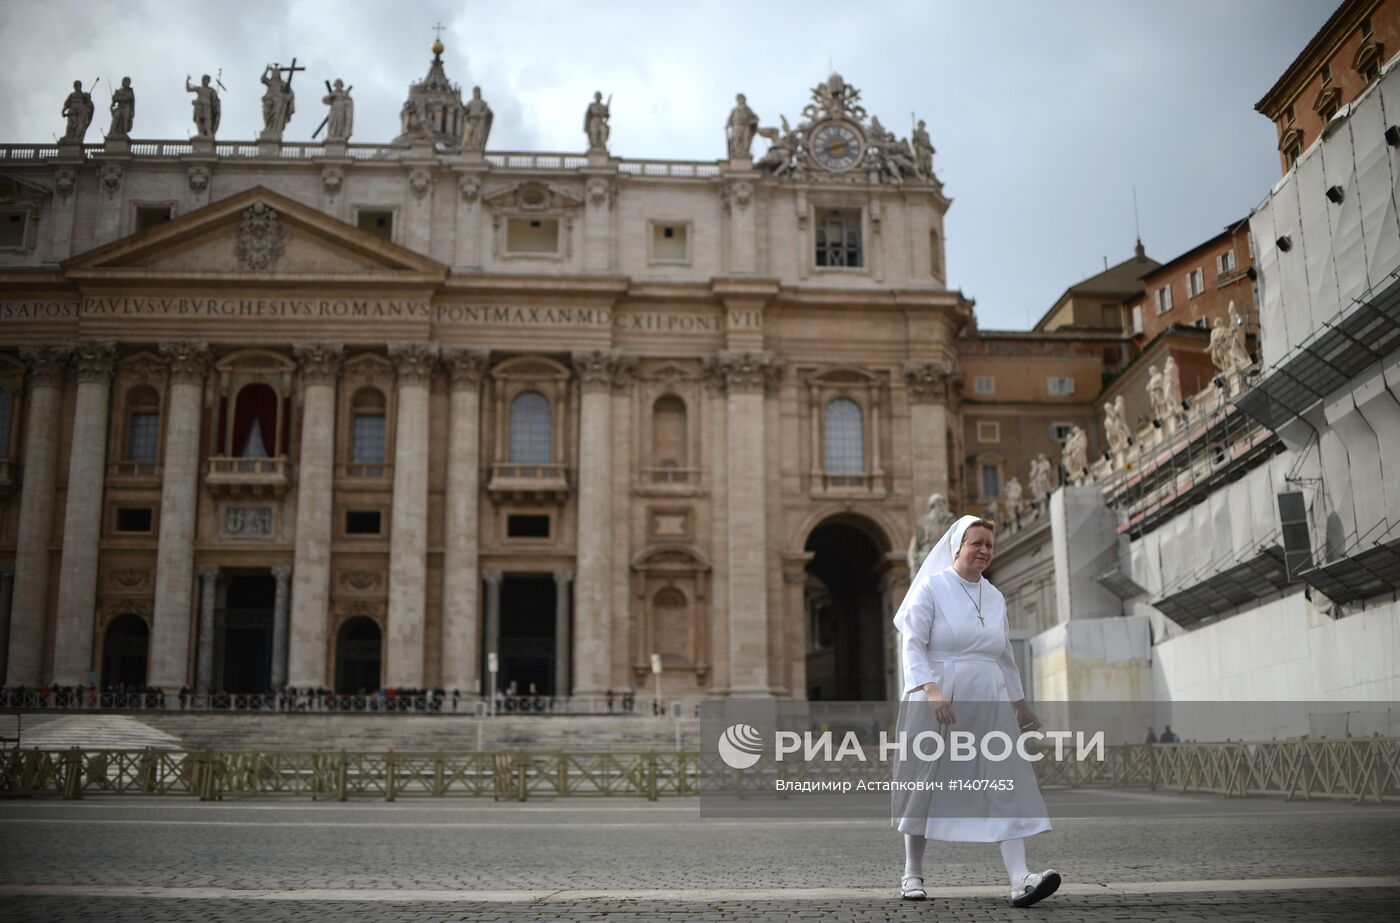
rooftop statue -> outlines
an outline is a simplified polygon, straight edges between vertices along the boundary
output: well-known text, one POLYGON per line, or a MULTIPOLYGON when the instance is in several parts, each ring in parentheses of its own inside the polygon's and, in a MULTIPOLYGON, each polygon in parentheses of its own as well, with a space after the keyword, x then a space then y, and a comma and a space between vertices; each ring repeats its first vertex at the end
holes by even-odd
POLYGON ((186 79, 186 91, 194 93, 196 97, 192 100, 193 116, 197 138, 212 140, 216 135, 221 119, 221 106, 219 95, 210 84, 210 75, 204 74, 198 86, 191 84, 189 74, 186 79))
POLYGON ((67 120, 66 131, 60 140, 63 142, 81 144, 94 115, 94 107, 90 93, 83 91, 81 80, 74 80, 72 92, 66 97, 61 113, 67 120))
POLYGON ((121 86, 112 92, 110 105, 111 123, 107 137, 114 138, 125 138, 129 136, 134 120, 135 98, 130 77, 123 77, 121 86))
POLYGON ((493 122, 493 113, 490 107, 482 97, 480 86, 475 86, 472 90, 472 98, 465 104, 464 115, 466 124, 463 141, 463 148, 468 151, 481 152, 485 150, 493 122))
POLYGON ((600 92, 595 92, 593 101, 587 108, 584 121, 584 130, 588 138, 590 152, 598 151, 606 153, 610 130, 609 124, 611 95, 605 103, 600 92))
POLYGON ((736 104, 729 114, 726 126, 729 156, 733 158, 749 157, 753 139, 758 129, 758 116, 747 106, 745 94, 736 95, 736 104))

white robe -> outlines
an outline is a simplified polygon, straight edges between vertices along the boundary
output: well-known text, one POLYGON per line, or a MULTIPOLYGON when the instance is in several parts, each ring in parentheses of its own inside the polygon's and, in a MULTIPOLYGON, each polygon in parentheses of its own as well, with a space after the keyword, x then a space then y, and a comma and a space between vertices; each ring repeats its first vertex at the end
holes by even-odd
MULTIPOLYGON (((979 734, 994 729, 1005 730, 1014 741, 1017 731, 1008 705, 988 706, 975 703, 1010 703, 1025 697, 1010 643, 1004 596, 986 580, 969 584, 950 568, 914 582, 895 620, 906 627, 900 638, 904 703, 901 710, 929 708, 922 686, 933 681, 953 703, 957 721, 950 730, 969 730, 979 734)), ((981 816, 966 816, 969 800, 965 792, 959 799, 959 816, 937 816, 939 795, 895 801, 894 825, 903 833, 950 841, 995 842, 1051 830, 1031 764, 1015 758, 1002 762, 979 760, 958 770, 969 777, 1014 780, 1014 792, 985 791, 974 801, 981 816), (1022 816, 1006 816, 1012 810, 1022 816)), ((946 770, 949 764, 895 763, 896 779, 946 770)), ((909 711, 909 715, 928 726, 925 714, 909 711)))

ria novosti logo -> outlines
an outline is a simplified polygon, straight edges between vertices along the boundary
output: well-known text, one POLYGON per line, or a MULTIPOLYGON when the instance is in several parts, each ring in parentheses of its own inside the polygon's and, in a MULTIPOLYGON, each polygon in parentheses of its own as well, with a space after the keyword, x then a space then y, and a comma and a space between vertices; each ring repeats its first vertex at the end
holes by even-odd
POLYGON ((737 770, 748 769, 755 765, 762 756, 763 748, 762 736, 758 730, 751 725, 740 723, 731 726, 719 737, 718 750, 721 758, 726 765, 737 770))

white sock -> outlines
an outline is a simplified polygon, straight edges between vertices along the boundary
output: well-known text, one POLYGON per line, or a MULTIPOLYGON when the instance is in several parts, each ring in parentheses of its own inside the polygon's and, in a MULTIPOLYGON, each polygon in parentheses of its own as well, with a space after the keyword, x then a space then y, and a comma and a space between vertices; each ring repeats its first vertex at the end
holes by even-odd
POLYGON ((1028 872, 1025 856, 1024 838, 1014 838, 1000 842, 1001 855, 1013 889, 1019 886, 1021 877, 1028 872))
POLYGON ((926 837, 920 835, 904 834, 906 857, 904 877, 917 877, 922 878, 922 867, 923 857, 926 845, 926 837))

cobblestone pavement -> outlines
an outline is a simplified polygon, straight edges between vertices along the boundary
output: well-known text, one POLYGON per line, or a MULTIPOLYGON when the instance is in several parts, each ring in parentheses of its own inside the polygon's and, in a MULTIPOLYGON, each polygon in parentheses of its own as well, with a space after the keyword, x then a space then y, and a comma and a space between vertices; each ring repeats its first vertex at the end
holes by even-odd
POLYGON ((1075 817, 1073 799, 1050 804, 1055 829, 1029 841, 1031 867, 1054 866, 1066 879, 1061 892, 1034 909, 1014 910, 1005 903, 1006 884, 995 845, 929 843, 924 866, 931 902, 901 903, 894 895, 903 859, 900 838, 881 820, 705 820, 694 801, 582 800, 502 804, 464 800, 325 803, 268 799, 214 803, 140 797, 0 803, 0 905, 8 921, 171 921, 548 920, 1015 920, 1051 916, 1076 920, 1283 920, 1392 919, 1400 893, 1400 808, 1142 794, 1144 800, 1191 798, 1189 816, 1075 817))

